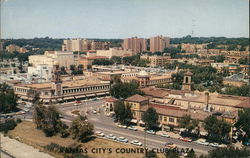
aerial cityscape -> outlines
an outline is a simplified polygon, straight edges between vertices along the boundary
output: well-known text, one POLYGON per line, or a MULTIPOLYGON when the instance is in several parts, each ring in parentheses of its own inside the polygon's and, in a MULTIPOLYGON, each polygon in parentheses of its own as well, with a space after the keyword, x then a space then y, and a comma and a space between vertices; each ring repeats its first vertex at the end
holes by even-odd
POLYGON ((46 0, 42 1, 26 0, 0 0, 0 7, 0 158, 245 158, 250 157, 250 81, 249 18, 249 0, 191 0, 187 1, 175 0, 91 0, 74 0, 70 1, 62 0, 46 0))

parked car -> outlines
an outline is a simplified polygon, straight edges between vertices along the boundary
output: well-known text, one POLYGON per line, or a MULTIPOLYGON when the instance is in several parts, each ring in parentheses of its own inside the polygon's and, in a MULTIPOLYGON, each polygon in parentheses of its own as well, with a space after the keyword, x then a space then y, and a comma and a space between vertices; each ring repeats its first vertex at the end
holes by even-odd
POLYGON ((217 143, 209 143, 210 146, 215 147, 219 147, 219 144, 217 143))
POLYGON ((121 125, 121 128, 127 128, 127 126, 125 125, 121 125))
POLYGON ((112 134, 108 134, 110 135, 106 135, 106 139, 107 138, 115 140, 116 138, 117 137, 112 134))
MULTIPOLYGON (((25 110, 24 112, 23 110, 15 113, 16 115, 20 115, 25 114, 25 110)), ((4 116, 3 115, 3 117, 4 117, 4 116)))
POLYGON ((123 137, 119 137, 115 139, 118 140, 116 141, 127 143, 128 141, 129 140, 123 137))
POLYGON ((134 126, 129 126, 128 129, 130 130, 137 131, 137 128, 134 126))
POLYGON ((101 131, 97 131, 94 133, 98 136, 104 137, 105 136, 104 133, 100 132, 101 131))
POLYGON ((114 119, 114 123, 117 123, 118 121, 118 119, 114 119))
POLYGON ((93 110, 92 113, 95 114, 98 112, 95 110, 93 110))
POLYGON ((151 130, 146 130, 146 133, 155 135, 155 131, 151 130))
POLYGON ((188 137, 180 137, 179 139, 183 141, 190 142, 192 142, 192 139, 188 137))
POLYGON ((120 124, 116 125, 120 128, 122 128, 122 125, 120 124))
POLYGON ((141 146, 142 146, 142 143, 137 140, 132 140, 130 143, 134 145, 141 146))
POLYGON ((161 133, 160 136, 168 138, 171 137, 169 135, 165 133, 161 133))
POLYGON ((226 148, 228 146, 224 144, 220 144, 219 147, 224 148, 226 148))
POLYGON ((165 142, 165 146, 169 148, 173 149, 177 147, 177 145, 171 142, 167 142, 166 144, 165 142))
POLYGON ((205 139, 199 139, 196 141, 195 142, 202 145, 207 145, 205 146, 209 145, 208 141, 207 143, 205 139))
POLYGON ((26 112, 29 112, 30 109, 26 108, 22 109, 26 112))

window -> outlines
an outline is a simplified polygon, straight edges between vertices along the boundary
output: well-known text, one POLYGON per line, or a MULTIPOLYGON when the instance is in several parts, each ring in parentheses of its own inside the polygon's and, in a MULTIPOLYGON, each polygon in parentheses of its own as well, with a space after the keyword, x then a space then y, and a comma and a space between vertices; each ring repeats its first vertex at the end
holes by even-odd
POLYGON ((164 121, 167 121, 167 117, 165 115, 164 117, 164 121))
POLYGON ((169 122, 174 122, 175 119, 170 117, 169 118, 169 122))
POLYGON ((161 121, 162 119, 162 115, 159 115, 158 119, 161 121))

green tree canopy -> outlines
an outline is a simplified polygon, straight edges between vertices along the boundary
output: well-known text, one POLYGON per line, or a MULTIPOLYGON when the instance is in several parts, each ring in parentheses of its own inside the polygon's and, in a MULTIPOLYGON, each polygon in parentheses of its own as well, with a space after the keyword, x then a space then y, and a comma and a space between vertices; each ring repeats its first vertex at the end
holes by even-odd
POLYGON ((92 135, 93 133, 94 126, 89 122, 88 121, 86 116, 79 115, 75 120, 74 119, 70 128, 70 131, 74 139, 77 139, 79 141, 84 141, 92 135))
POLYGON ((196 119, 192 119, 190 115, 184 115, 182 118, 178 119, 179 126, 182 128, 186 128, 188 131, 189 132, 190 132, 194 129, 198 128, 199 122, 200 121, 196 119))
POLYGON ((138 89, 138 84, 136 82, 126 83, 119 82, 117 83, 116 83, 111 87, 110 92, 111 96, 112 96, 119 99, 124 99, 129 97, 135 94, 138 94, 143 95, 143 92, 138 89))
POLYGON ((129 106, 125 106, 124 102, 122 101, 117 101, 114 106, 114 111, 116 115, 116 116, 121 123, 124 124, 126 119, 132 119, 132 114, 131 110, 129 106))
POLYGON ((230 124, 223 120, 217 119, 218 118, 214 115, 209 115, 204 121, 204 127, 208 134, 209 139, 210 139, 217 142, 219 141, 219 142, 223 140, 228 135, 231 130, 231 124, 230 124))
POLYGON ((14 90, 10 88, 7 84, 3 83, 5 84, 0 84, 0 113, 5 113, 15 111, 16 109, 18 97, 14 94, 14 90))
POLYGON ((153 107, 150 107, 150 109, 149 107, 145 113, 143 113, 142 118, 143 121, 145 122, 146 126, 147 129, 151 129, 157 125, 158 117, 158 115, 156 111, 153 107))

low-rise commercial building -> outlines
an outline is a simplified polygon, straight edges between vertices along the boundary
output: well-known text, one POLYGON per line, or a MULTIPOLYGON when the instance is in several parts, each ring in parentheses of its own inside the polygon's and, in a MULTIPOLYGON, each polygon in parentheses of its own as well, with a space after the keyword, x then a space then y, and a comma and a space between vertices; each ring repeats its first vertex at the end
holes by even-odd
POLYGON ((127 50, 120 48, 109 48, 109 50, 97 50, 96 52, 96 56, 101 56, 109 58, 109 59, 114 56, 120 57, 133 56, 134 54, 131 50, 127 50))
POLYGON ((153 67, 164 66, 167 62, 168 64, 168 60, 171 59, 171 56, 159 56, 155 55, 153 56, 143 55, 139 58, 144 59, 149 61, 149 64, 147 64, 151 67, 153 67))

